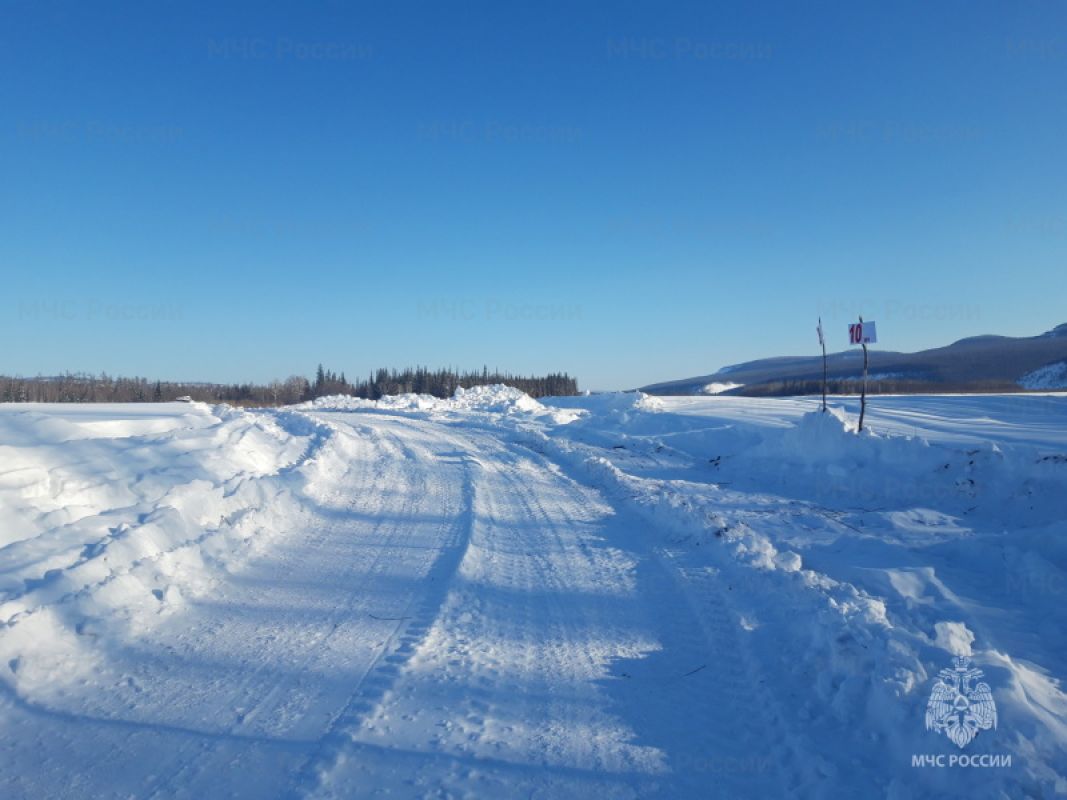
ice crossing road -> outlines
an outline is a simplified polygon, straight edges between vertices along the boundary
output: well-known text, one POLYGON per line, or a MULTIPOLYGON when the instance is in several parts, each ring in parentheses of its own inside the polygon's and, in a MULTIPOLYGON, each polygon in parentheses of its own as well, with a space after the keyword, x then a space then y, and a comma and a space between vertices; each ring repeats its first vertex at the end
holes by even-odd
POLYGON ((748 670, 737 634, 716 592, 691 591, 699 583, 676 554, 655 550, 641 520, 621 511, 544 456, 495 432, 400 415, 323 413, 317 418, 336 428, 344 443, 322 467, 327 477, 309 485, 297 514, 273 514, 268 497, 254 524, 275 527, 272 544, 143 635, 109 647, 89 677, 39 701, 7 691, 0 698, 4 744, 0 757, 0 787, 5 797, 261 797, 448 796, 521 797, 776 796, 792 783, 788 741, 757 671, 748 670))
POLYGON ((508 387, 480 387, 444 400, 411 395, 368 401, 339 397, 296 408, 246 411, 215 405, 0 407, 0 798, 298 798, 399 797, 830 798, 875 793, 899 797, 1053 796, 1062 789, 1067 737, 1063 652, 1065 410, 1062 397, 881 398, 871 423, 897 434, 851 432, 848 411, 813 412, 810 400, 657 399, 625 394, 536 401, 508 387), (970 742, 968 753, 997 759, 989 769, 918 769, 914 754, 955 755, 960 747, 924 722, 935 677, 957 656, 971 658, 990 685, 999 723, 970 742))

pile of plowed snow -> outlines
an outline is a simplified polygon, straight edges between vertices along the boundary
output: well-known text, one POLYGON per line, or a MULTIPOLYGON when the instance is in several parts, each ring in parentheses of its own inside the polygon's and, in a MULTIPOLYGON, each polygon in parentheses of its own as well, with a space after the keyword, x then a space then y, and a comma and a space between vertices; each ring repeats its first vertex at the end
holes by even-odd
POLYGON ((570 409, 588 415, 591 420, 596 419, 601 426, 607 421, 626 423, 639 417, 641 413, 648 412, 653 413, 663 409, 663 402, 658 398, 636 390, 632 392, 609 392, 568 397, 551 397, 548 402, 551 407, 570 409))
POLYGON ((480 413, 537 417, 550 417, 564 422, 574 418, 573 414, 562 413, 547 407, 520 390, 503 384, 495 384, 468 388, 458 387, 452 398, 444 399, 425 394, 408 393, 371 400, 340 395, 322 397, 295 407, 302 409, 320 411, 351 411, 370 410, 412 412, 427 412, 433 414, 480 413))
POLYGON ((313 458, 329 435, 328 427, 290 412, 252 413, 221 406, 185 405, 152 421, 135 406, 91 407, 98 418, 84 412, 85 406, 69 407, 70 413, 4 410, 0 415, 0 603, 0 665, 0 678, 23 690, 48 691, 92 668, 95 649, 86 645, 109 630, 116 634, 139 630, 183 605, 185 595, 206 591, 218 577, 247 554, 249 541, 263 530, 255 517, 265 507, 276 516, 298 508, 291 489, 306 479, 293 471, 313 458))

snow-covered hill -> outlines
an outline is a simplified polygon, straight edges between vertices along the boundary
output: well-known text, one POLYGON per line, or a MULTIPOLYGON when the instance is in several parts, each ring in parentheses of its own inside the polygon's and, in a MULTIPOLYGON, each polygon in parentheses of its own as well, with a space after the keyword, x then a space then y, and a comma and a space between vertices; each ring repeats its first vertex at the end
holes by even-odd
POLYGON ((0 793, 4 797, 588 797, 1043 797, 1067 791, 1067 452, 1067 395, 880 397, 868 412, 869 430, 855 433, 855 401, 836 398, 825 415, 814 401, 725 397, 653 398, 638 393, 535 400, 505 387, 482 387, 444 401, 412 395, 373 402, 329 397, 295 409, 252 411, 198 405, 0 406, 0 793), (942 727, 948 706, 927 705, 943 670, 955 681, 966 658, 990 690, 948 715, 965 725, 942 727))
MULTIPOLYGON (((1063 388, 1065 383, 1047 384, 1049 364, 1067 361, 1067 323, 1038 336, 1016 337, 988 335, 965 338, 946 346, 913 353, 896 352, 879 346, 870 350, 870 380, 891 381, 912 391, 974 391, 1063 388)), ((659 395, 696 395, 705 393, 708 385, 728 387, 711 393, 727 391, 737 394, 767 394, 766 388, 784 382, 811 382, 816 385, 822 378, 822 357, 814 356, 774 357, 727 366, 712 374, 643 386, 643 391, 659 395)), ((831 381, 854 380, 862 376, 862 352, 857 348, 828 354, 828 376, 831 381)))
POLYGON ((1032 371, 1023 376, 1019 381, 1020 385, 1027 389, 1043 391, 1067 389, 1067 359, 1049 364, 1032 371))

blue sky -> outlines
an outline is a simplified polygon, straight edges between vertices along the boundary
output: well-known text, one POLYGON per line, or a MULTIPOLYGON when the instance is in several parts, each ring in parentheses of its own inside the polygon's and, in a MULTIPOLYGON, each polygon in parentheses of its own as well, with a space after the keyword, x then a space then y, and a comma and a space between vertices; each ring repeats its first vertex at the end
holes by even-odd
POLYGON ((623 388, 704 373, 743 359, 817 351, 814 322, 821 313, 834 349, 846 347, 846 323, 858 312, 879 322, 880 347, 909 351, 984 332, 1031 336, 1067 320, 1067 156, 1067 5, 1059 2, 621 3, 54 3, 0 1, 0 229, 2 372, 32 374, 76 370, 203 380, 259 380, 311 372, 318 361, 353 375, 380 365, 488 365, 525 373, 567 369, 587 388, 623 388))

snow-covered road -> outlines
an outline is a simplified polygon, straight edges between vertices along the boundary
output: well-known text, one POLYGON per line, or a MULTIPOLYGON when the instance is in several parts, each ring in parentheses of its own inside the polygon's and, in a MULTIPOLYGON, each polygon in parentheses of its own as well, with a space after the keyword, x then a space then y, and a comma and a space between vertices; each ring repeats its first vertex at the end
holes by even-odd
POLYGON ((290 528, 241 567, 134 639, 110 644, 89 674, 39 700, 4 692, 4 796, 179 797, 350 796, 392 789, 403 795, 453 791, 484 796, 622 796, 707 787, 701 766, 731 777, 735 795, 765 796, 782 792, 781 776, 758 746, 763 716, 746 720, 754 679, 734 665, 738 642, 712 604, 693 602, 675 565, 652 552, 639 520, 617 512, 596 492, 570 479, 543 456, 484 431, 394 415, 322 414, 336 431, 329 466, 313 483, 298 516, 274 517, 268 507, 248 512, 290 528))
MULTIPOLYGON (((781 794, 783 786, 768 759, 754 760, 762 717, 737 725, 756 683, 734 669, 728 677, 736 683, 723 699, 715 686, 723 677, 715 665, 736 655, 737 640, 715 615, 705 616, 683 591, 681 575, 653 552, 640 520, 614 510, 599 493, 572 480, 544 456, 502 440, 497 433, 375 416, 373 425, 417 444, 411 457, 439 481, 446 475, 462 524, 459 553, 444 550, 428 587, 421 588, 416 609, 400 627, 406 644, 369 689, 360 690, 334 731, 339 734, 313 757, 318 792, 328 796, 351 796, 354 787, 406 786, 418 793, 452 792, 487 797, 636 796, 659 790, 672 796, 707 792, 709 779, 693 766, 735 762, 751 768, 731 771, 724 787, 735 797, 781 794), (685 737, 677 736, 683 709, 685 737)), ((409 490, 420 491, 420 480, 409 483, 409 490)))
MULTIPOLYGON (((408 399, 263 412, 194 408, 0 412, 0 737, 0 797, 66 797, 701 797, 854 796, 865 786, 899 797, 969 794, 983 786, 1005 797, 1053 793, 1065 740, 1060 611, 1062 536, 1062 440, 1041 434, 1058 426, 1032 409, 1003 427, 1007 442, 1040 443, 1039 453, 941 449, 899 438, 852 441, 834 417, 804 417, 804 403, 741 401, 663 404, 636 396, 560 402, 551 408, 501 391, 466 403, 408 399), (990 675, 1006 735, 980 737, 970 751, 1015 754, 1015 771, 949 773, 912 768, 913 753, 955 752, 949 742, 921 725, 929 678, 957 653, 973 654, 990 675), (851 489, 822 489, 857 459, 883 472, 851 489), (994 552, 1009 577, 996 586, 982 560, 994 552), (1003 538, 1004 520, 1014 520, 1017 539, 1003 538), (900 465, 927 476, 912 484, 900 465)), ((966 422, 927 401, 912 412, 933 417, 926 431, 968 443, 966 422)), ((996 399, 979 425, 995 428, 996 399)))

